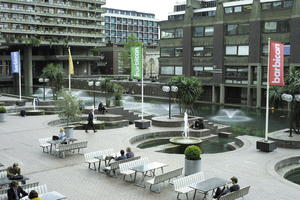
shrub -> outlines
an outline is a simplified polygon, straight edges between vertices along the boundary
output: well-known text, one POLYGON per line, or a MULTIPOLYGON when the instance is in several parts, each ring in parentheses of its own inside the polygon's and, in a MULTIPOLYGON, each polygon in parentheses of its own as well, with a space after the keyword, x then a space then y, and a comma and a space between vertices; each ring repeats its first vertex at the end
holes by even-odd
POLYGON ((6 108, 4 106, 0 106, 0 113, 6 113, 6 108))
POLYGON ((195 145, 190 145, 192 146, 188 146, 185 150, 184 153, 187 160, 197 160, 201 159, 200 154, 202 153, 200 147, 195 145))

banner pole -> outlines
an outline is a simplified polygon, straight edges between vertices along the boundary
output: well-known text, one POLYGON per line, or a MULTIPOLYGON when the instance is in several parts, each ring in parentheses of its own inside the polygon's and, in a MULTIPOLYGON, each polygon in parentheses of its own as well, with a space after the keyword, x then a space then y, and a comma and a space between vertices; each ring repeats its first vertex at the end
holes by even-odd
POLYGON ((144 119, 144 82, 143 78, 144 80, 143 71, 143 67, 144 69, 143 64, 143 49, 141 45, 141 58, 142 62, 141 63, 142 67, 141 74, 142 80, 141 78, 142 84, 141 88, 142 100, 142 122, 144 119))
POLYGON ((21 94, 22 96, 21 89, 21 58, 20 49, 19 52, 19 101, 23 101, 22 100, 21 94))
POLYGON ((269 81, 269 73, 270 57, 270 40, 272 39, 268 38, 268 56, 267 73, 267 86, 266 103, 266 111, 265 128, 265 140, 267 143, 268 139, 268 132, 269 116, 269 90, 270 86, 269 81))
POLYGON ((69 72, 69 91, 71 91, 71 74, 69 72))

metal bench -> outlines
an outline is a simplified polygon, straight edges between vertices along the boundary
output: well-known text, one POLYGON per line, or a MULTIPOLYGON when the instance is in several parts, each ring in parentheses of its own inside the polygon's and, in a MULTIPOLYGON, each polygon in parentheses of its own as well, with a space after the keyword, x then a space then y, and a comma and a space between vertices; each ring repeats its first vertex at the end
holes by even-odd
POLYGON ((227 194, 220 197, 219 200, 234 200, 239 198, 243 198, 244 200, 244 196, 248 194, 249 192, 250 186, 247 186, 237 191, 231 192, 227 194))
POLYGON ((50 137, 46 137, 48 138, 40 138, 39 141, 40 147, 42 147, 43 151, 44 152, 48 153, 49 151, 49 146, 50 148, 51 144, 47 142, 52 140, 52 138, 50 137), (45 151, 45 147, 46 149, 48 151, 45 151))
MULTIPOLYGON (((39 185, 39 182, 35 182, 33 183, 25 184, 21 186, 23 189, 24 190, 29 188, 36 187, 39 185)), ((7 190, 10 188, 3 188, 5 189, 0 189, 0 195, 5 194, 7 194, 7 190)))
POLYGON ((178 200, 180 194, 186 194, 187 200, 188 198, 188 192, 195 190, 188 186, 197 183, 198 183, 205 180, 203 172, 197 172, 199 173, 191 174, 191 175, 179 178, 173 181, 175 191, 178 193, 177 198, 178 200))
POLYGON ((132 162, 136 160, 139 160, 140 158, 140 156, 135 156, 137 157, 134 157, 122 160, 117 161, 110 164, 110 166, 105 167, 105 170, 107 175, 111 175, 111 172, 115 173, 113 174, 116 175, 116 172, 119 168, 121 173, 121 168, 120 168, 123 164, 132 162))
POLYGON ((78 150, 78 154, 80 151, 80 149, 87 148, 87 141, 85 141, 83 142, 74 143, 68 144, 60 144, 55 150, 60 157, 65 158, 65 152, 74 150, 78 150))
POLYGON ((110 149, 107 149, 99 151, 92 152, 84 154, 85 162, 89 164, 88 167, 90 169, 92 169, 91 166, 92 163, 94 166, 94 170, 96 170, 96 162, 99 162, 99 167, 101 164, 101 160, 104 160, 107 155, 110 155, 114 153, 114 151, 111 147, 110 149), (94 158, 97 157, 101 157, 101 155, 103 159, 94 158))
POLYGON ((149 163, 149 159, 146 157, 144 158, 143 158, 129 162, 128 162, 121 164, 120 165, 120 174, 124 175, 123 180, 126 180, 126 175, 130 175, 132 180, 132 174, 133 174, 136 172, 130 169, 131 168, 137 166, 143 165, 149 163))
POLYGON ((181 169, 175 169, 177 170, 170 171, 166 173, 155 176, 154 178, 147 181, 145 182, 150 184, 150 191, 158 193, 160 192, 160 188, 159 186, 158 190, 152 190, 152 186, 155 185, 157 185, 166 181, 170 181, 171 179, 182 175, 182 172, 183 168, 179 168, 181 169))
POLYGON ((43 184, 45 185, 40 185, 24 189, 27 193, 30 193, 31 190, 35 190, 39 195, 42 194, 47 193, 48 192, 47 185, 43 184))

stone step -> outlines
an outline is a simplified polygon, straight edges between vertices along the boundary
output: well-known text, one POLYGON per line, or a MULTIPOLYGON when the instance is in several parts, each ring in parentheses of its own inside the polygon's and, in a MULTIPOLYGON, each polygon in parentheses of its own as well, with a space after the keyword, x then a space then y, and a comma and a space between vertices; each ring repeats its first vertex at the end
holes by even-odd
POLYGON ((218 136, 219 134, 219 136, 224 138, 228 138, 232 136, 232 133, 228 132, 219 132, 218 136))

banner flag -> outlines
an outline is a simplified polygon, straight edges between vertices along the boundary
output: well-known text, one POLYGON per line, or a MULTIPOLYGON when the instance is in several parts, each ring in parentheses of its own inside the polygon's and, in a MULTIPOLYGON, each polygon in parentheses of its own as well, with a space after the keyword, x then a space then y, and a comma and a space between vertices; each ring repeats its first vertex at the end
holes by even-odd
POLYGON ((141 46, 131 47, 131 78, 134 79, 132 78, 142 79, 142 70, 143 60, 142 56, 143 56, 142 52, 142 48, 141 46))
POLYGON ((68 61, 69 59, 69 75, 73 75, 74 73, 74 67, 72 57, 70 48, 68 48, 69 56, 68 61))
POLYGON ((284 44, 278 42, 270 41, 269 54, 269 67, 268 65, 269 71, 269 85, 284 86, 284 44))
POLYGON ((14 52, 11 52, 11 61, 12 73, 20 73, 20 67, 21 69, 20 60, 20 52, 18 51, 14 52))

